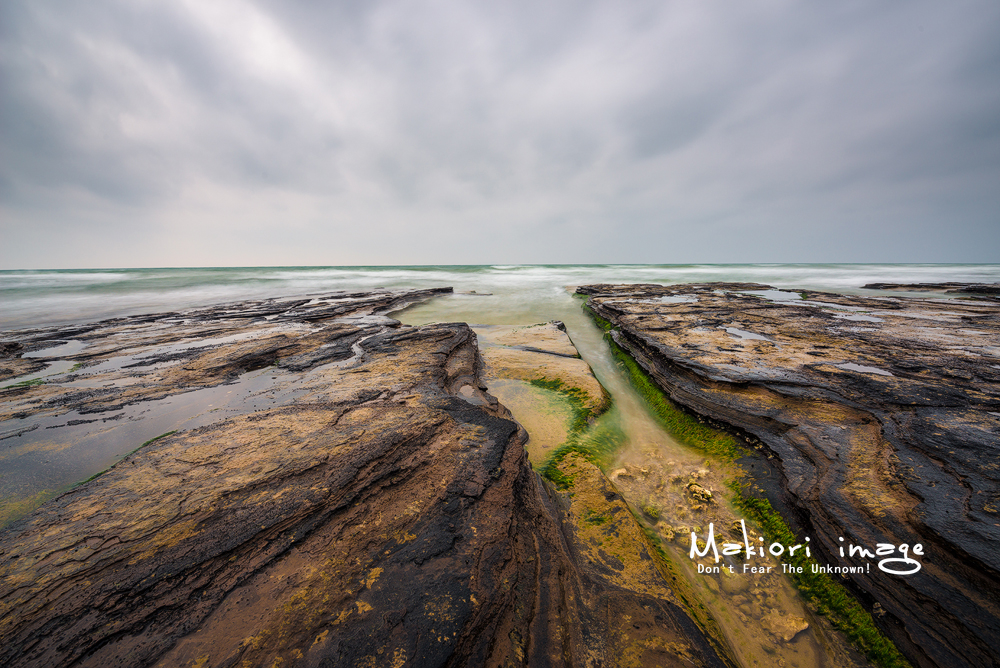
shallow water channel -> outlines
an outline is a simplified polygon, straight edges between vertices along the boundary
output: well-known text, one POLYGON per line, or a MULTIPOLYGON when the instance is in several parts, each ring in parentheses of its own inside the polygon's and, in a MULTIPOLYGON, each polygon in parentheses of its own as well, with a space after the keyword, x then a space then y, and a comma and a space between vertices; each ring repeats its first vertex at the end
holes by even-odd
MULTIPOLYGON (((732 466, 679 443, 665 431, 615 361, 601 331, 582 308, 583 302, 566 289, 537 295, 456 295, 440 297, 392 315, 408 325, 461 321, 475 325, 527 325, 555 320, 562 321, 574 345, 612 398, 612 408, 593 423, 589 431, 614 431, 624 441, 605 471, 644 524, 658 534, 694 616, 705 626, 715 626, 741 666, 836 667, 868 664, 826 620, 812 612, 774 558, 753 557, 748 562, 725 556, 717 573, 700 573, 697 565, 716 566, 713 558, 690 559, 691 530, 705 539, 711 522, 718 542, 742 542, 741 514, 728 503, 725 480, 733 474, 732 466), (761 572, 744 572, 744 564, 759 567, 761 572)), ((528 453, 536 469, 544 464, 565 434, 570 405, 560 394, 515 379, 492 383, 488 390, 508 407, 529 433, 528 453)), ((747 521, 748 537, 752 545, 760 545, 760 533, 747 521)))

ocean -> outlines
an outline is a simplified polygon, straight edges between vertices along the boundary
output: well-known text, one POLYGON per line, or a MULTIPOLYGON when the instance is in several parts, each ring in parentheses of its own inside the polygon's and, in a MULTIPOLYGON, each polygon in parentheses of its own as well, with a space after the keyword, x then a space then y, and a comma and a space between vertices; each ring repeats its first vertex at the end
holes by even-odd
POLYGON ((114 317, 181 309, 237 300, 299 295, 340 290, 358 291, 376 288, 415 288, 451 286, 458 292, 492 293, 489 305, 499 323, 520 322, 526 309, 545 321, 548 308, 558 311, 566 299, 566 286, 593 283, 683 283, 717 281, 758 282, 784 288, 802 288, 864 294, 861 286, 874 282, 1000 282, 1000 264, 694 264, 686 265, 535 265, 187 268, 46 270, 0 270, 0 331, 93 321, 114 317))

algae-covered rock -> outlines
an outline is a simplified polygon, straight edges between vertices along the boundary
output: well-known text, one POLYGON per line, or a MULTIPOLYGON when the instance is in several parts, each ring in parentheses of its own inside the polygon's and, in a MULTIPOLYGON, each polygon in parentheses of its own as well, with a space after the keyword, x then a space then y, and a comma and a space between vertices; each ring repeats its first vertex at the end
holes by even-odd
POLYGON ((560 323, 544 323, 524 326, 479 326, 475 328, 480 344, 488 378, 536 381, 574 393, 580 400, 587 415, 597 415, 607 409, 610 397, 597 380, 587 363, 581 359, 564 329, 559 327, 560 323))
MULTIPOLYGON (((70 330, 20 333, 22 349, 42 349, 56 339, 83 341, 79 359, 92 373, 2 394, 10 420, 53 420, 66 434, 120 435, 101 420, 134 409, 138 426, 172 405, 158 402, 206 390, 218 405, 197 407, 197 418, 147 443, 101 475, 52 500, 0 532, 0 664, 7 666, 290 666, 723 665, 709 642, 676 604, 634 531, 619 535, 614 551, 582 553, 577 546, 590 539, 563 515, 567 497, 547 489, 525 460, 523 432, 505 408, 485 392, 475 334, 463 323, 401 328, 383 312, 424 295, 378 294, 226 305, 193 313, 126 318, 70 330), (69 412, 90 417, 66 420, 69 412)), ((599 512, 626 512, 609 487, 599 512)))
MULTIPOLYGON (((1000 468, 996 465, 1000 420, 1000 311, 992 299, 929 299, 896 296, 858 297, 804 290, 792 292, 750 282, 687 285, 593 285, 580 288, 593 312, 614 325, 613 340, 634 357, 671 399, 698 414, 733 427, 748 441, 744 464, 753 483, 791 523, 799 541, 809 535, 813 554, 821 564, 859 567, 842 580, 864 600, 877 604, 875 622, 913 663, 922 666, 987 666, 1000 657, 1000 509, 1000 468), (874 553, 878 544, 923 548, 923 556, 908 553, 921 567, 909 575, 885 573, 874 553), (852 544, 869 551, 871 558, 839 554, 852 544)), ((897 561, 884 564, 888 569, 912 570, 912 563, 897 561)))
POLYGON ((697 501, 707 503, 711 502, 713 498, 712 492, 698 484, 694 482, 690 482, 687 486, 686 489, 691 498, 695 499, 697 501))
POLYGON ((581 359, 561 323, 550 323, 516 326, 475 326, 484 363, 484 380, 492 392, 515 414, 530 436, 527 446, 531 462, 536 466, 543 466, 558 448, 586 429, 593 420, 610 406, 610 398, 585 361, 581 359))

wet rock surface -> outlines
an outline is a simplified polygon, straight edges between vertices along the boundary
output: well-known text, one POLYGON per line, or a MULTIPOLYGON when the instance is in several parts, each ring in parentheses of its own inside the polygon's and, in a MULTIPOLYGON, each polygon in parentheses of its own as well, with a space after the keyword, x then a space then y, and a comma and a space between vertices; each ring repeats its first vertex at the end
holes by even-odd
MULTIPOLYGON (((528 457, 534 467, 549 471, 553 465, 564 488, 558 497, 578 561, 589 564, 620 587, 619 598, 656 596, 656 583, 665 578, 674 588, 669 600, 682 602, 684 608, 709 632, 734 664, 747 667, 781 665, 820 668, 841 668, 869 666, 823 618, 816 619, 781 573, 732 574, 726 569, 716 574, 698 572, 688 554, 691 531, 714 521, 717 527, 734 523, 733 509, 712 491, 725 488, 726 466, 712 467, 702 455, 663 441, 658 427, 643 429, 643 411, 622 413, 629 399, 619 393, 614 407, 587 363, 574 357, 575 346, 558 322, 516 326, 474 326, 485 365, 484 374, 491 393, 510 409, 528 433, 528 457), (551 458, 560 446, 571 442, 584 451, 599 449, 604 440, 621 439, 613 461, 604 460, 609 476, 577 451, 551 458), (801 620, 788 642, 789 626, 779 635, 767 629, 764 619, 801 620), (719 588, 738 591, 751 597, 743 608, 719 588), (627 422, 634 440, 615 430, 627 422), (566 401, 565 390, 571 390, 576 410, 566 401), (526 401, 518 388, 532 390, 526 401), (540 381, 547 390, 527 383, 540 381)), ((650 659, 670 643, 644 623, 640 625, 650 659)), ((738 521, 733 539, 743 531, 738 521)), ((629 622, 618 627, 627 632, 629 622)))
MULTIPOLYGON (((788 292, 757 284, 704 284, 700 285, 595 285, 580 288, 594 312, 617 327, 613 336, 679 405, 740 430, 756 453, 746 464, 761 489, 788 515, 800 537, 809 535, 820 563, 849 566, 870 564, 870 571, 848 575, 846 582, 875 614, 876 621, 916 666, 991 666, 1000 652, 1000 477, 1000 313, 991 301, 849 296, 812 291, 788 292), (877 565, 885 557, 839 557, 840 545, 862 545, 873 553, 878 543, 924 545, 920 572, 904 576, 882 572, 877 565)), ((901 571, 907 565, 895 561, 884 565, 901 571)))
MULTIPOLYGON (((639 534, 621 540, 614 555, 595 554, 573 520, 574 500, 543 485, 526 462, 523 430, 485 389, 475 335, 464 323, 403 327, 383 314, 434 292, 361 294, 237 304, 183 313, 120 319, 74 328, 5 333, 5 368, 23 371, 22 353, 49 350, 44 360, 86 365, 0 393, 6 432, 40 424, 16 442, 63 420, 61 429, 87 429, 90 437, 123 436, 106 425, 140 418, 143 409, 182 396, 218 399, 222 392, 240 393, 145 444, 102 474, 41 506, 0 532, 0 663, 7 666, 536 665, 724 665, 696 625, 681 611, 639 534), (74 342, 68 360, 53 349, 74 342)), ((633 532, 635 523, 610 486, 599 500, 633 532)), ((76 452, 78 431, 65 431, 63 452, 76 452)), ((608 484, 595 467, 587 475, 608 484)))
MULTIPOLYGON (((728 466, 710 462, 692 450, 668 450, 642 445, 627 448, 618 459, 620 466, 609 475, 615 487, 638 512, 647 531, 658 538, 677 573, 678 593, 691 604, 690 609, 716 630, 712 634, 725 639, 740 666, 764 666, 781 665, 820 668, 868 667, 872 665, 800 596, 775 560, 725 559, 716 573, 710 570, 719 563, 711 557, 690 559, 691 533, 699 535, 700 549, 704 549, 709 523, 713 524, 717 543, 742 543, 744 536, 742 519, 724 497, 728 466), (775 619, 797 623, 791 641, 782 640, 787 633, 775 634, 775 619), (762 566, 759 570, 748 573, 743 566, 762 566)), ((747 538, 752 546, 759 543, 760 532, 749 522, 747 538)))
POLYGON ((474 328, 479 338, 482 354, 487 366, 488 377, 498 379, 512 379, 555 382, 568 389, 573 388, 579 389, 587 411, 595 416, 608 408, 610 397, 594 376, 588 364, 580 358, 568 336, 557 321, 523 326, 478 326, 474 328))
POLYGON ((943 283, 869 283, 862 287, 868 289, 899 291, 930 292, 938 292, 983 295, 1000 295, 1000 283, 975 283, 945 282, 943 283))
POLYGON ((447 291, 439 290, 331 294, 298 298, 241 302, 174 313, 152 314, 71 326, 0 333, 4 354, 0 361, 0 509, 0 523, 6 523, 77 482, 104 469, 146 441, 172 430, 198 427, 220 421, 223 417, 247 414, 304 393, 303 385, 312 369, 332 363, 345 364, 358 354, 358 342, 398 323, 381 314, 447 291))
POLYGON ((772 634, 775 638, 785 642, 789 642, 799 633, 809 628, 808 623, 802 618, 783 616, 771 614, 762 618, 762 624, 766 630, 772 634))
POLYGON ((592 372, 588 364, 580 358, 569 337, 558 322, 516 326, 475 326, 481 353, 485 363, 484 372, 485 381, 494 395, 515 414, 530 436, 527 445, 529 458, 535 467, 543 465, 580 425, 575 423, 578 419, 592 420, 610 407, 610 397, 592 372))

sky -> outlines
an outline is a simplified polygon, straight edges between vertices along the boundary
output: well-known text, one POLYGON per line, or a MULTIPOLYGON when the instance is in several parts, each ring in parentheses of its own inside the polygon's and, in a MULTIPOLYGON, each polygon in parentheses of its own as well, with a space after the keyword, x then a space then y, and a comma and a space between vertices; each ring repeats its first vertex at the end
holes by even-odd
POLYGON ((0 11, 0 269, 115 267, 539 263, 837 262, 1000 262, 1000 4, 993 0, 796 2, 520 0, 492 3, 455 0, 335 2, 298 0, 3 0, 0 11))

